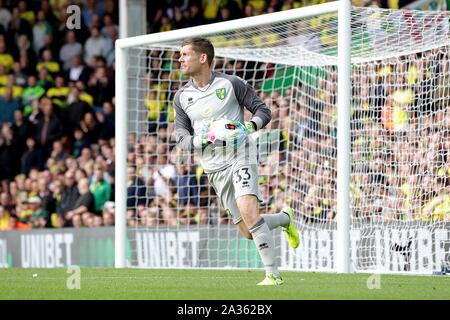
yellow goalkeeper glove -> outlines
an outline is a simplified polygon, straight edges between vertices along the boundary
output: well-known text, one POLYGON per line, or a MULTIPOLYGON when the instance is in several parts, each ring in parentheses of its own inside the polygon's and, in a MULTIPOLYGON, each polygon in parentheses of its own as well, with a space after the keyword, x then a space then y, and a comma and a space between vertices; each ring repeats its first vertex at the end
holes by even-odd
POLYGON ((250 121, 246 121, 244 124, 244 125, 248 131, 248 134, 251 134, 256 131, 257 127, 255 123, 256 122, 250 121))

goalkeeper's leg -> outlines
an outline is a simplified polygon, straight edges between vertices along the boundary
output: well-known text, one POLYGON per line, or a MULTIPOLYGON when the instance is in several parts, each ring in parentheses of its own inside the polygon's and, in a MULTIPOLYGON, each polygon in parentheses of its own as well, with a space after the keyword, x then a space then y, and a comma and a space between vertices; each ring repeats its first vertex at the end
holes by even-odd
POLYGON ((294 223, 294 213, 293 209, 289 207, 285 207, 279 213, 273 214, 263 214, 261 215, 268 225, 270 230, 274 229, 281 226, 284 233, 286 237, 288 242, 293 249, 297 248, 300 242, 300 237, 297 229, 294 223))
MULTIPOLYGON (((295 226, 293 217, 294 213, 293 209, 289 207, 285 207, 279 213, 273 214, 262 214, 260 215, 264 220, 268 226, 270 231, 277 228, 281 226, 287 240, 291 247, 295 249, 299 246, 300 242, 300 238, 298 230, 295 226)), ((237 225, 241 232, 245 237, 249 239, 253 239, 252 235, 243 221, 242 221, 237 225)))
MULTIPOLYGON (((259 285, 278 285, 283 283, 275 258, 274 241, 272 234, 267 224, 258 212, 258 198, 254 195, 244 195, 237 198, 236 200, 241 216, 251 235, 265 267, 266 273, 266 277, 259 285)), ((242 231, 242 226, 240 226, 240 227, 242 231)))
MULTIPOLYGON (((256 164, 251 164, 235 167, 230 167, 222 171, 208 174, 209 181, 219 196, 221 203, 233 219, 233 223, 237 225, 240 230, 245 237, 254 241, 266 270, 266 278, 259 284, 266 285, 277 285, 283 283, 276 263, 274 247, 274 240, 269 227, 265 220, 259 214, 258 203, 261 198, 258 186, 258 169, 256 164)), ((270 220, 272 227, 275 222, 270 220)))

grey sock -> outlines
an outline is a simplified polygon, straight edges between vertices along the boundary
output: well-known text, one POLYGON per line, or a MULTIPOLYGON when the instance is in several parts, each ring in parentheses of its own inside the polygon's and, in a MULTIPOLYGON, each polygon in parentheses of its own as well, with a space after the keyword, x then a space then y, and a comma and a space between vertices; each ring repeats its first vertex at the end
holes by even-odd
POLYGON ((270 230, 266 222, 262 219, 258 222, 249 230, 253 236, 253 240, 260 255, 262 261, 265 267, 266 275, 271 274, 278 276, 280 275, 275 259, 274 240, 270 230))
POLYGON ((288 214, 284 212, 278 212, 280 213, 272 214, 261 214, 261 216, 267 224, 270 230, 272 230, 280 226, 284 227, 288 227, 290 222, 290 218, 288 214))

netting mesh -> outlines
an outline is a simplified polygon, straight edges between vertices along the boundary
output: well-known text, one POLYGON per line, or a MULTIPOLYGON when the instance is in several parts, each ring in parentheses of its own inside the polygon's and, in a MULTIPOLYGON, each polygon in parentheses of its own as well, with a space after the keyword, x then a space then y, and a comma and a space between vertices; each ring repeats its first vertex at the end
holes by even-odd
MULTIPOLYGON (((450 237, 446 221, 450 221, 450 168, 448 160, 450 115, 448 110, 450 87, 449 64, 450 34, 448 12, 398 11, 367 8, 352 8, 351 184, 350 188, 352 225, 351 238, 352 267, 357 271, 403 271, 426 272, 439 269, 449 261, 450 237)), ((252 85, 272 111, 272 120, 268 126, 254 135, 259 151, 260 189, 265 199, 260 208, 261 213, 276 213, 287 204, 294 208, 303 240, 299 249, 292 251, 282 237, 277 238, 279 261, 284 269, 331 270, 335 269, 336 235, 336 160, 338 149, 336 138, 337 122, 337 14, 327 14, 298 20, 209 35, 216 49, 215 70, 240 76, 252 85)), ((128 87, 129 133, 127 214, 131 243, 131 264, 146 267, 260 267, 259 258, 250 241, 240 238, 217 199, 194 155, 180 152, 175 146, 172 103, 175 92, 186 82, 179 70, 180 41, 138 46, 128 50, 128 87)))

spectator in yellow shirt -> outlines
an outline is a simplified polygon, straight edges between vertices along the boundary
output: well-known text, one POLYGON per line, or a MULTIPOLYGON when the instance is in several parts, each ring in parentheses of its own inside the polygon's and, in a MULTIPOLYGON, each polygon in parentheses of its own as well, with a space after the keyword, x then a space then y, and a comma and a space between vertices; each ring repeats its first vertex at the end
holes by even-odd
POLYGON ((157 92, 153 90, 148 92, 147 96, 145 97, 144 102, 147 107, 148 116, 149 130, 150 133, 156 132, 160 118, 160 114, 164 107, 164 105, 161 101, 157 99, 157 92))
POLYGON ((422 220, 427 221, 450 221, 450 185, 445 188, 441 189, 438 195, 437 195, 426 204, 421 212, 423 213, 422 220))
POLYGON ((2 206, 0 206, 0 231, 4 231, 9 229, 8 228, 10 216, 9 212, 2 206))
POLYGON ((220 3, 221 3, 221 0, 203 0, 204 16, 204 17, 207 22, 212 22, 216 20, 218 15, 220 3))
POLYGON ((47 96, 51 98, 52 102, 56 105, 61 109, 66 109, 67 107, 67 102, 70 91, 69 87, 65 86, 64 79, 65 78, 61 75, 57 75, 55 79, 55 86, 51 88, 47 91, 47 96))
POLYGON ((39 73, 44 67, 49 72, 52 77, 53 77, 60 72, 61 68, 60 69, 60 64, 54 59, 52 53, 50 49, 45 49, 42 53, 42 61, 37 64, 36 69, 39 73))
POLYGON ((6 69, 7 73, 8 72, 11 70, 14 63, 14 59, 13 59, 12 55, 7 52, 7 48, 5 39, 4 35, 0 35, 0 65, 3 65, 6 69))
POLYGON ((18 7, 20 12, 20 18, 21 18, 27 21, 30 25, 34 25, 36 18, 34 11, 28 9, 27 6, 27 2, 23 0, 18 3, 18 7))
POLYGON ((4 97, 5 99, 9 101, 12 99, 16 99, 20 98, 23 92, 23 88, 19 86, 15 85, 15 77, 13 74, 9 74, 7 79, 7 83, 5 87, 1 86, 0 87, 0 96, 4 97))

